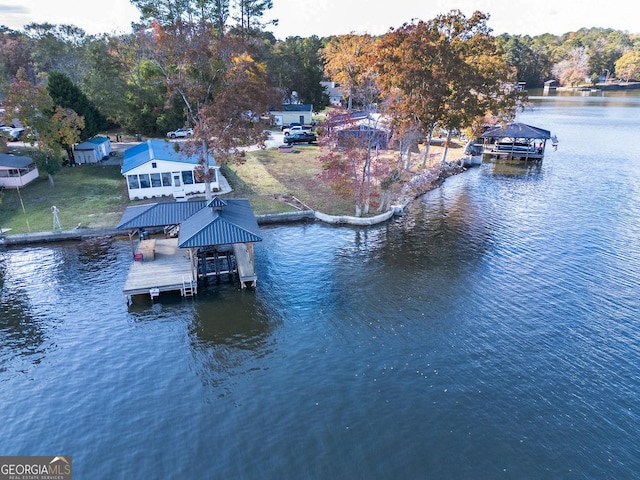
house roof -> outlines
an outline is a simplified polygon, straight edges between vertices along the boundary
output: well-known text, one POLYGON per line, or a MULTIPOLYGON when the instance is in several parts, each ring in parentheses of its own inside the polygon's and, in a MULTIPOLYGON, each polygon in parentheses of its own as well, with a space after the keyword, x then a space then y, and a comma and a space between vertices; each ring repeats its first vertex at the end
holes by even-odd
POLYGON ((117 227, 119 229, 133 229, 159 227, 179 224, 206 206, 206 201, 199 200, 199 201, 171 202, 164 202, 135 206, 127 207, 117 227))
POLYGON ((109 138, 101 136, 96 136, 86 141, 88 142, 97 145, 110 141, 109 138))
POLYGON ((109 138, 101 136, 97 136, 75 145, 74 150, 79 151, 84 151, 95 150, 100 145, 104 143, 109 142, 109 138))
POLYGON ((375 130, 387 132, 391 132, 390 123, 388 118, 376 112, 368 111, 356 111, 350 113, 334 115, 330 120, 331 128, 338 130, 353 130, 357 129, 362 130, 375 130))
MULTIPOLYGON (((193 165, 197 165, 199 160, 198 155, 188 154, 180 150, 176 151, 175 146, 180 144, 176 142, 171 142, 164 140, 151 139, 125 150, 123 164, 120 172, 124 174, 152 160, 158 160, 188 164, 193 165)), ((212 167, 216 166, 213 156, 209 155, 209 165, 212 167)))
POLYGON ((269 110, 271 111, 294 112, 313 112, 313 104, 282 104, 279 108, 273 107, 269 110))
POLYGON ((74 150, 77 151, 87 151, 96 150, 98 146, 98 145, 89 141, 87 141, 75 145, 74 150))
POLYGON ((23 156, 18 156, 0 153, 0 167, 15 168, 23 168, 35 162, 32 158, 23 156))
POLYGON ((331 97, 343 97, 344 95, 342 88, 335 82, 320 82, 320 84, 324 87, 327 94, 331 97))
POLYGON ((259 228, 248 199, 231 199, 223 200, 215 197, 210 204, 181 223, 178 242, 178 246, 182 248, 197 247, 263 241, 258 234, 259 228))
POLYGON ((495 127, 488 130, 482 134, 482 138, 502 138, 507 137, 511 138, 534 139, 551 139, 551 132, 540 128, 521 123, 512 123, 504 126, 505 127, 499 126, 495 127))

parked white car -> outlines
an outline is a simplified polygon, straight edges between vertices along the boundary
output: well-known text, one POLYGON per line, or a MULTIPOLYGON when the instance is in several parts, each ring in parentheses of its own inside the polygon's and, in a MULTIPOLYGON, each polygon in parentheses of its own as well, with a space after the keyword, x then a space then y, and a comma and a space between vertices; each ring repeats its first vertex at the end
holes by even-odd
POLYGON ((167 137, 172 138, 183 138, 187 137, 192 136, 194 132, 192 128, 180 128, 174 131, 167 132, 167 137))
POLYGON ((19 128, 8 126, 2 126, 0 129, 3 133, 6 138, 10 141, 16 141, 20 140, 26 128, 17 127, 19 128))

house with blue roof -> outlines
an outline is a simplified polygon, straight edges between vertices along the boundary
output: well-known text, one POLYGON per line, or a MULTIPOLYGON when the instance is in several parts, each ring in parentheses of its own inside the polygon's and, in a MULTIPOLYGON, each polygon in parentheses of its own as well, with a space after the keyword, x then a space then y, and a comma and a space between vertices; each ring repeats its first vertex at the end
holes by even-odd
POLYGON ((84 142, 74 145, 74 159, 77 164, 97 163, 104 159, 108 158, 112 150, 110 139, 107 137, 101 136, 97 136, 84 142))
MULTIPOLYGON (((125 150, 121 172, 126 180, 130 200, 171 196, 178 200, 184 200, 192 196, 206 194, 206 185, 198 173, 199 161, 199 155, 183 150, 181 142, 172 142, 165 140, 151 139, 125 150)), ((219 174, 219 166, 215 162, 212 156, 208 154, 208 159, 211 176, 210 186, 212 192, 220 191, 219 174)))

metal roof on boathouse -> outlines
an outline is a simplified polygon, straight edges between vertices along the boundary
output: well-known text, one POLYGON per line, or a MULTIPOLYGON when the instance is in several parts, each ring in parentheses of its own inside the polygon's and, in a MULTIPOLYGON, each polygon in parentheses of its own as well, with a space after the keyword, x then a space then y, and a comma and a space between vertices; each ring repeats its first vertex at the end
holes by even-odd
POLYGON ((507 138, 505 137, 523 139, 551 139, 551 132, 547 130, 522 123, 516 123, 511 123, 504 126, 497 126, 489 129, 482 134, 482 138, 507 138))
POLYGON ((260 229, 247 199, 232 199, 224 200, 216 197, 206 206, 180 224, 178 244, 179 248, 189 248, 216 245, 257 242, 262 241, 261 237, 256 234, 260 229))
POLYGON ((196 201, 191 200, 183 202, 163 202, 127 207, 117 227, 119 229, 140 229, 178 225, 197 212, 207 206, 205 201, 200 200, 196 201))
POLYGON ((145 205, 127 207, 117 228, 130 230, 180 225, 178 244, 179 248, 188 248, 263 241, 258 234, 259 226, 247 199, 229 199, 223 200, 215 196, 208 204, 206 201, 162 202, 145 205))

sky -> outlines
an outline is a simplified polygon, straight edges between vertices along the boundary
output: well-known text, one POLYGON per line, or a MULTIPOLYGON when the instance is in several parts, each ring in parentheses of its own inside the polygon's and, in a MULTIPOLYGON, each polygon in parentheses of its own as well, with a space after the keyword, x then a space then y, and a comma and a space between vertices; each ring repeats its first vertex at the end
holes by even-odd
MULTIPOLYGON (((280 25, 267 28, 279 39, 295 36, 308 37, 312 35, 323 36, 353 33, 378 35, 414 19, 427 20, 454 9, 460 9, 467 17, 477 10, 490 14, 488 25, 496 36, 502 33, 534 36, 546 33, 560 35, 583 28, 597 27, 608 28, 640 34, 640 2, 614 4, 609 8, 606 3, 590 0, 361 0, 273 0, 273 8, 268 12, 267 19, 277 18, 280 25)), ((106 1, 88 0, 0 0, 0 24, 19 31, 29 23, 71 24, 82 28, 89 34, 129 32, 131 23, 139 19, 138 10, 127 0, 110 0, 106 1)))

